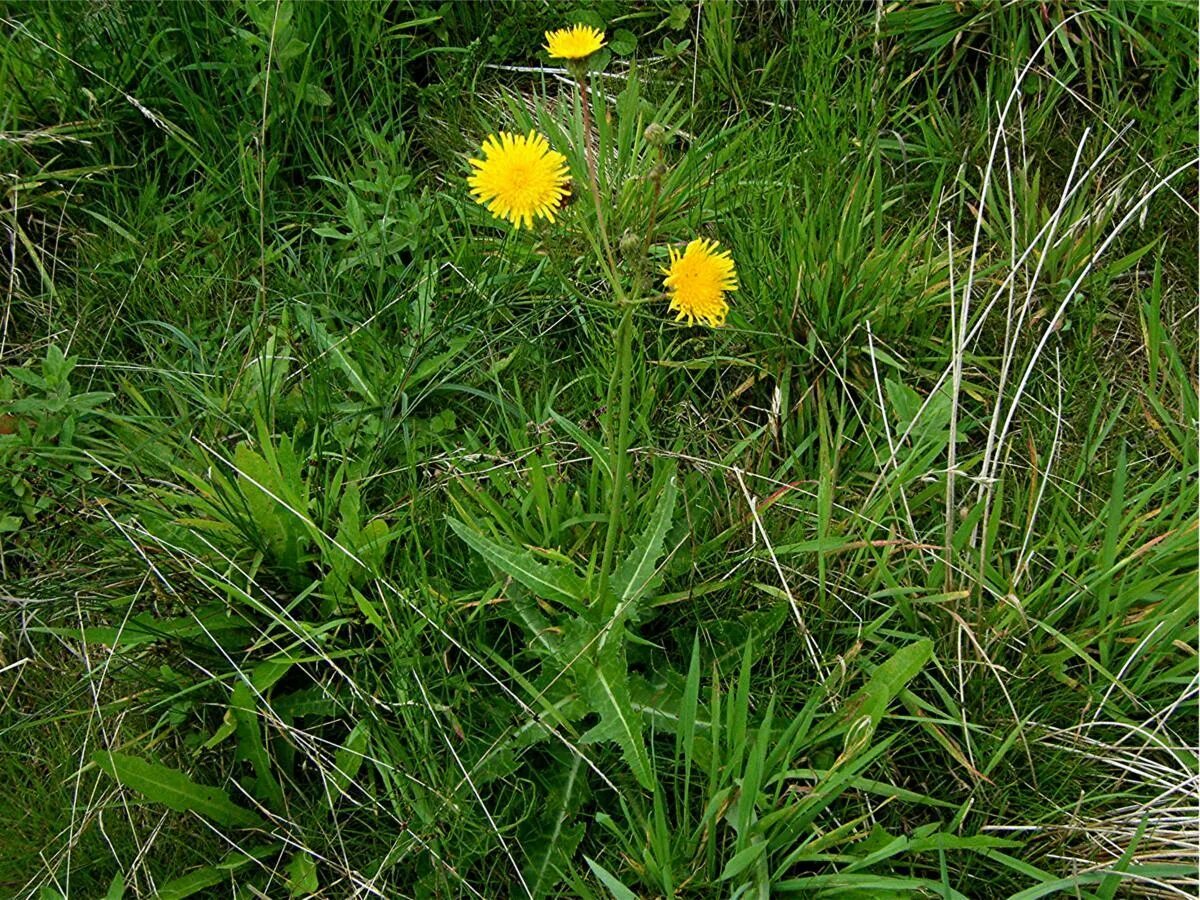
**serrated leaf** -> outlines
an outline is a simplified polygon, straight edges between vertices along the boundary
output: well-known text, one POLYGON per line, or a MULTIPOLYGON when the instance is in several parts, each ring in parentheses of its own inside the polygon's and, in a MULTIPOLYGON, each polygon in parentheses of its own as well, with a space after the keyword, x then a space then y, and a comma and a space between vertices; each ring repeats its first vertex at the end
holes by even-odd
POLYGON ((271 761, 262 737, 254 694, 246 681, 238 681, 231 695, 230 708, 235 719, 237 742, 237 757, 250 761, 255 773, 255 796, 267 802, 277 811, 282 811, 284 803, 282 790, 272 770, 271 761))
POLYGON ((340 708, 337 698, 325 687, 317 685, 298 690, 289 694, 272 698, 272 708, 278 716, 287 720, 305 716, 317 716, 328 717, 336 715, 340 708))
POLYGON ((458 520, 449 517, 448 522, 457 535, 491 565, 507 574, 540 597, 573 605, 583 597, 583 586, 581 580, 565 566, 537 562, 528 550, 518 550, 503 546, 475 532, 458 520))
POLYGON ((226 793, 217 788, 198 784, 181 771, 134 756, 113 751, 95 751, 91 758, 100 769, 126 787, 141 793, 153 802, 161 803, 173 810, 182 812, 193 811, 219 824, 231 827, 250 827, 263 824, 261 818, 254 812, 235 804, 226 793))
POLYGON ((669 476, 646 530, 635 543, 634 548, 618 567, 611 580, 611 588, 617 602, 617 609, 626 615, 632 615, 636 604, 652 586, 655 580, 658 561, 662 554, 664 541, 671 524, 677 491, 674 476, 669 476))
POLYGON ((291 897, 298 897, 310 896, 320 891, 315 859, 306 851, 301 850, 293 855, 287 867, 287 878, 291 897))
POLYGON ((239 481, 243 497, 254 526, 273 556, 285 562, 294 560, 298 538, 293 516, 267 491, 272 490, 279 496, 279 479, 267 460, 244 442, 236 446, 234 454, 234 464, 240 476, 239 481))
POLYGON ((633 708, 630 696, 624 644, 623 640, 612 640, 600 643, 599 656, 594 665, 580 665, 576 667, 584 696, 593 711, 600 715, 600 722, 582 736, 581 742, 588 743, 612 740, 618 744, 627 763, 640 784, 648 790, 652 789, 653 783, 647 750, 642 734, 642 718, 633 708))
MULTIPOLYGON (((537 600, 526 591, 519 591, 512 597, 511 610, 516 615, 509 617, 516 620, 525 628, 528 639, 528 647, 535 652, 562 659, 560 636, 539 607, 537 600)), ((569 665, 570 657, 563 660, 564 665, 569 665)))
POLYGON ((587 779, 582 774, 583 764, 581 757, 572 756, 564 783, 550 794, 554 812, 541 818, 542 830, 521 844, 527 849, 528 869, 525 877, 534 899, 550 895, 568 869, 584 833, 583 823, 570 824, 578 809, 580 789, 587 779))
POLYGON ((219 633, 238 629, 242 626, 238 621, 228 618, 223 609, 211 606, 197 609, 190 617, 178 617, 158 619, 147 613, 140 613, 131 617, 119 626, 89 626, 82 629, 57 627, 29 628, 30 631, 82 639, 91 644, 102 644, 114 651, 128 649, 148 643, 186 639, 201 635, 211 637, 219 633))

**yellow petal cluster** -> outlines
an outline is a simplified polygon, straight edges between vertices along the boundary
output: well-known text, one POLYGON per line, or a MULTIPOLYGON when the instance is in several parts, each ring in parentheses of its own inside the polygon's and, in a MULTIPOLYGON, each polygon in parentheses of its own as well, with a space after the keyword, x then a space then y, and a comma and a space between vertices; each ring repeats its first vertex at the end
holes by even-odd
POLYGON ((468 179, 474 199, 498 217, 510 221, 518 230, 523 224, 530 228, 536 215, 553 222, 563 200, 569 193, 569 180, 566 156, 551 149, 546 138, 532 130, 526 137, 505 132, 489 136, 483 143, 483 159, 469 159, 474 170, 468 179))
POLYGON ((576 25, 570 28, 545 32, 546 42, 545 48, 551 57, 569 60, 574 60, 586 58, 604 46, 604 32, 586 25, 576 25))
POLYGON ((676 321, 685 320, 690 325, 699 320, 712 327, 718 327, 724 324, 729 307, 724 295, 737 290, 737 276, 731 254, 727 251, 718 251, 718 242, 714 240, 697 239, 688 243, 682 254, 675 248, 670 249, 670 266, 661 270, 666 277, 664 281, 670 300, 669 309, 676 313, 676 321))

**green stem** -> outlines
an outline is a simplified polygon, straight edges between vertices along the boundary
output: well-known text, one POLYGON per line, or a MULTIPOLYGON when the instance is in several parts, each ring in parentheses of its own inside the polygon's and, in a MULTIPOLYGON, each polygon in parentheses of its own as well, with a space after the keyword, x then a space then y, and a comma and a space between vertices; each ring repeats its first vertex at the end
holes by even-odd
POLYGON ((619 283, 615 258, 607 232, 599 186, 594 146, 594 130, 591 112, 590 97, 585 75, 581 72, 578 76, 577 81, 579 87, 583 119, 585 152, 592 195, 594 202, 600 236, 611 275, 611 280, 619 302, 624 300, 619 283))
POLYGON ((609 386, 607 407, 608 435, 613 444, 611 461, 612 485, 608 523, 602 554, 596 597, 606 618, 614 614, 616 605, 608 595, 608 586, 621 529, 623 513, 624 483, 628 476, 629 420, 632 366, 633 305, 622 290, 615 257, 607 231, 599 185, 590 100, 585 71, 581 68, 574 73, 579 87, 584 129, 585 155, 600 237, 611 286, 622 313, 615 337, 617 358, 609 386), (618 418, 614 424, 613 399, 617 389, 620 393, 618 418))
MULTIPOLYGON (((617 363, 614 375, 620 395, 616 435, 612 450, 611 468, 613 481, 608 523, 601 563, 598 592, 603 614, 610 617, 615 611, 615 603, 606 594, 622 523, 625 482, 628 478, 629 462, 628 455, 632 367, 633 304, 625 303, 616 336, 617 363)), ((612 422, 612 391, 610 386, 609 417, 612 422)))

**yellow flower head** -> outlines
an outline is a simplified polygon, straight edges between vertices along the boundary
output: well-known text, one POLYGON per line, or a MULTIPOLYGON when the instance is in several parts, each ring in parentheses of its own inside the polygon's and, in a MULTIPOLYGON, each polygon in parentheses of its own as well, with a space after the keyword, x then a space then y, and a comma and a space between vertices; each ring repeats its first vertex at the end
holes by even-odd
POLYGON ((545 48, 551 57, 572 60, 586 58, 604 46, 604 32, 585 25, 575 25, 574 27, 545 32, 546 43, 545 48))
POLYGON ((676 321, 686 319, 689 326, 699 319, 714 328, 724 324, 729 307, 724 298, 725 292, 737 291, 737 274, 729 251, 717 252, 718 242, 713 240, 697 239, 689 243, 681 255, 674 247, 670 251, 670 267, 661 270, 666 276, 664 283, 670 298, 670 310, 676 312, 676 321))
POLYGON ((532 131, 526 137, 501 131, 498 137, 490 134, 483 144, 483 160, 469 159, 474 171, 467 179, 475 200, 489 209, 497 217, 508 220, 518 229, 524 224, 531 227, 535 216, 541 216, 552 222, 563 198, 569 194, 567 162, 565 156, 551 149, 545 137, 532 131))

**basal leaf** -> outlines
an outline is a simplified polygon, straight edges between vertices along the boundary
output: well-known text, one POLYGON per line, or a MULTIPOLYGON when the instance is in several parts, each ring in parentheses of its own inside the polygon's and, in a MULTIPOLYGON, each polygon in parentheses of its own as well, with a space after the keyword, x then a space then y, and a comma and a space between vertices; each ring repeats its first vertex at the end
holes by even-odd
POLYGON ((250 827, 263 824, 261 818, 255 813, 234 803, 226 793, 217 788, 198 784, 182 771, 119 752, 97 751, 92 754, 92 759, 98 767, 124 786, 142 794, 152 801, 161 803, 176 811, 194 811, 221 825, 232 827, 250 827))
POLYGON ((356 776, 365 756, 368 744, 369 733, 366 721, 357 724, 347 737, 345 742, 335 755, 334 769, 329 778, 334 795, 339 795, 344 792, 356 776))
POLYGON ((592 871, 608 889, 615 900, 637 900, 636 895, 615 876, 600 864, 589 857, 584 858, 592 871))
POLYGON ((450 518, 449 523, 457 535, 491 565, 507 574, 540 597, 573 605, 583 597, 583 586, 581 580, 565 566, 538 562, 528 550, 517 550, 497 543, 475 532, 458 520, 450 518))
POLYGON ((582 742, 615 741, 621 748, 624 758, 640 784, 647 789, 652 789, 652 779, 648 754, 642 733, 642 717, 633 709, 628 682, 628 673, 623 640, 611 640, 600 644, 599 658, 594 665, 585 664, 576 666, 585 698, 591 707, 600 717, 600 722, 582 736, 582 742))
POLYGON ((572 859, 584 834, 583 823, 570 824, 580 805, 580 796, 586 786, 582 759, 573 755, 563 773, 562 782, 551 791, 546 814, 538 818, 529 838, 521 843, 527 853, 526 881, 534 898, 549 896, 561 880, 564 872, 570 869, 572 859))
POLYGON ((231 853, 218 863, 201 867, 158 886, 155 896, 157 900, 184 900, 220 883, 229 884, 232 873, 254 861, 263 859, 278 853, 278 847, 274 845, 264 845, 245 852, 236 851, 231 853))
POLYGON ((277 811, 282 810, 284 805, 282 790, 272 770, 271 760, 262 736, 255 694, 246 682, 239 679, 231 695, 230 706, 236 724, 237 756, 250 762, 255 772, 255 796, 267 802, 277 811))
POLYGON ((294 854, 287 868, 287 878, 291 897, 311 897, 319 891, 319 882, 315 859, 304 849, 294 854))

